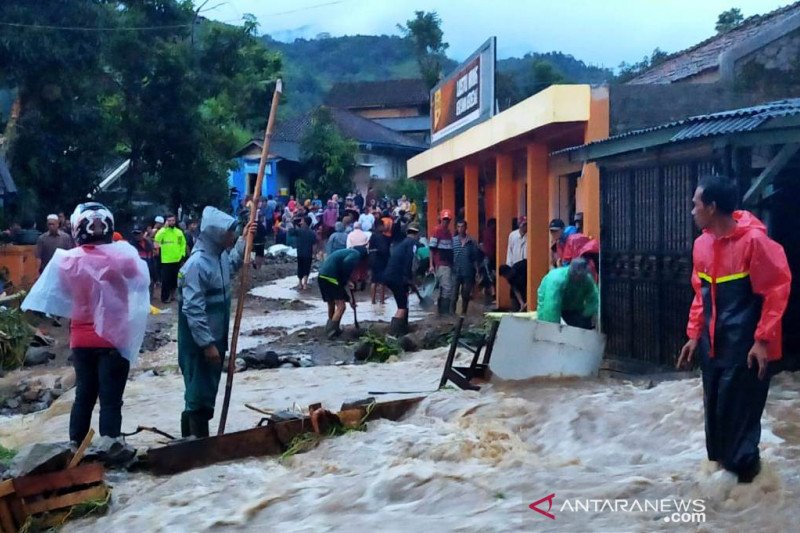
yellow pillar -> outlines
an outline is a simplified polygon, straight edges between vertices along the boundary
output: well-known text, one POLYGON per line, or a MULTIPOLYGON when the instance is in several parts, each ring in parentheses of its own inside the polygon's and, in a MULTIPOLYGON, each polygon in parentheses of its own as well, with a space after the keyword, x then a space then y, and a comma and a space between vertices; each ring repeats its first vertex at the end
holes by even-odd
POLYGON ((456 205, 455 196, 455 177, 453 173, 446 173, 442 175, 441 182, 441 209, 448 209, 452 211, 454 217, 456 216, 455 209, 456 205))
POLYGON ((438 214, 441 208, 441 183, 439 178, 431 178, 426 180, 427 188, 427 197, 428 201, 427 206, 427 233, 428 239, 432 235, 438 222, 438 214))
MULTIPOLYGON (((600 174, 596 163, 588 163, 583 165, 582 180, 584 207, 584 233, 595 238, 600 238, 600 174)), ((585 132, 585 143, 604 139, 608 137, 610 124, 609 107, 609 96, 607 87, 598 87, 591 90, 590 113, 585 132)))
POLYGON ((499 154, 496 158, 496 178, 495 215, 497 222, 497 238, 496 263, 498 267, 497 280, 497 301, 499 309, 508 309, 510 305, 510 288, 506 280, 499 275, 499 266, 505 264, 508 244, 508 237, 512 229, 512 220, 516 213, 516 199, 512 193, 514 189, 513 178, 513 159, 511 155, 505 154, 499 154))
POLYGON ((536 310, 538 285, 549 270, 549 196, 548 153, 547 146, 540 144, 529 144, 527 148, 527 166, 526 170, 528 221, 527 245, 528 263, 527 280, 528 292, 527 297, 528 311, 536 310))
POLYGON ((464 189, 465 217, 467 224, 468 232, 476 238, 478 238, 480 228, 479 227, 479 170, 477 165, 473 164, 466 164, 464 170, 464 189))

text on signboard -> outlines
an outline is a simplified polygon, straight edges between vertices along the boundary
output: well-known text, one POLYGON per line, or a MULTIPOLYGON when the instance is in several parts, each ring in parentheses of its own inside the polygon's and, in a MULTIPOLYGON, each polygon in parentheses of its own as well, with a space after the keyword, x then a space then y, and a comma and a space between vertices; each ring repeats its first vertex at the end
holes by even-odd
POLYGON ((469 70, 465 75, 458 79, 456 87, 456 95, 458 99, 456 103, 456 117, 470 109, 478 105, 478 89, 477 87, 479 79, 478 72, 479 66, 477 65, 469 70))

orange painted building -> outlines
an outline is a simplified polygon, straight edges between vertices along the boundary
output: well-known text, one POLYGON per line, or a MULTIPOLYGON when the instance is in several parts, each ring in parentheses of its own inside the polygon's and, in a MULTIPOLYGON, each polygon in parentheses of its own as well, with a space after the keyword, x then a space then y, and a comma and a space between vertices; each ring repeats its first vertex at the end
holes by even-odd
MULTIPOLYGON (((497 266, 505 264, 508 238, 519 217, 528 216, 528 308, 535 311, 537 286, 550 267, 550 249, 549 220, 561 217, 568 225, 582 216, 584 233, 599 238, 600 210, 599 172, 596 165, 571 162, 564 156, 550 154, 560 149, 606 138, 609 131, 608 88, 583 85, 559 85, 552 86, 487 120, 459 133, 409 160, 408 176, 426 181, 428 204, 428 234, 432 233, 441 209, 448 208, 467 221, 470 234, 482 237, 486 221, 496 218, 497 266)), ((509 287, 498 275, 498 304, 502 310, 510 305, 509 287)))

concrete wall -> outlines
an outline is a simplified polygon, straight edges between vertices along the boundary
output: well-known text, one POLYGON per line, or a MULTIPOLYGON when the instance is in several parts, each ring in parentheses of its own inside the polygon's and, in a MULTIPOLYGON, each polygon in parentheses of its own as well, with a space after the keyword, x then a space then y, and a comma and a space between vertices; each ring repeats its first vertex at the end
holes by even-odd
POLYGON ((748 63, 755 62, 762 65, 767 69, 784 71, 785 72, 796 70, 798 65, 798 55, 800 52, 800 30, 796 30, 741 58, 736 61, 735 70, 739 78, 742 74, 741 68, 748 63))
POLYGON ((398 154, 386 153, 382 153, 374 151, 359 151, 356 158, 359 165, 370 167, 370 176, 376 179, 398 179, 405 176, 407 158, 398 154))
POLYGON ((785 98, 800 97, 800 85, 789 85, 771 84, 767 87, 749 88, 736 87, 720 83, 636 85, 615 85, 610 87, 610 129, 612 135, 662 124, 683 119, 692 116, 745 107, 785 98))

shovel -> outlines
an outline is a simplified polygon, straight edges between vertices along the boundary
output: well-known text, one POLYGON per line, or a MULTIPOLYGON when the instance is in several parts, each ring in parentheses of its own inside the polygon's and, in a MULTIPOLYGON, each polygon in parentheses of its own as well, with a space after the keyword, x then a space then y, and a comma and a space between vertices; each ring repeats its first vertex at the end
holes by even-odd
POLYGON ((416 295, 419 299, 419 302, 422 309, 426 311, 432 309, 435 305, 431 297, 423 297, 420 293, 416 285, 412 284, 410 286, 412 290, 416 295))
POLYGON ((356 299, 355 298, 354 292, 351 288, 350 292, 351 302, 350 302, 353 310, 354 316, 354 323, 356 331, 358 332, 360 331, 360 327, 358 322, 357 315, 356 299))

